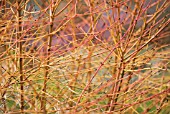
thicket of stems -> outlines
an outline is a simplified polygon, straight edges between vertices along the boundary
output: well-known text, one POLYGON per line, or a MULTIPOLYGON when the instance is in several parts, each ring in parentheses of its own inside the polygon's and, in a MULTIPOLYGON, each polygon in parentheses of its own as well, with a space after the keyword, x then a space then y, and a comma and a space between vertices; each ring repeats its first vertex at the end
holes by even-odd
POLYGON ((52 114, 59 113, 63 114, 78 113, 152 113, 156 114, 160 113, 164 114, 170 112, 170 103, 169 99, 170 95, 170 28, 170 15, 169 11, 170 4, 170 0, 90 0, 2 0, 0 3, 0 113, 25 113, 23 114, 36 113, 52 114))

